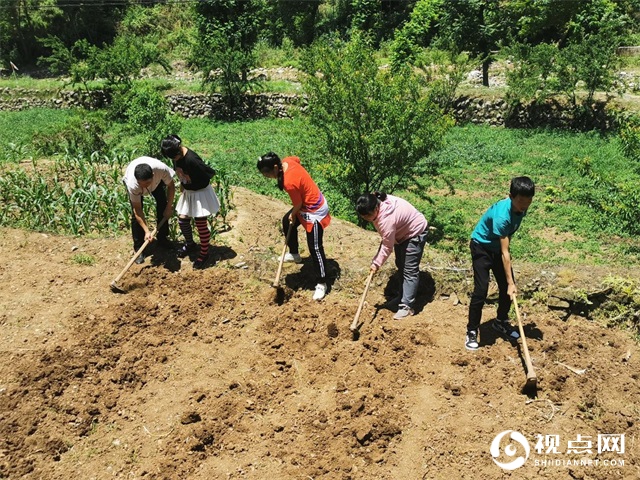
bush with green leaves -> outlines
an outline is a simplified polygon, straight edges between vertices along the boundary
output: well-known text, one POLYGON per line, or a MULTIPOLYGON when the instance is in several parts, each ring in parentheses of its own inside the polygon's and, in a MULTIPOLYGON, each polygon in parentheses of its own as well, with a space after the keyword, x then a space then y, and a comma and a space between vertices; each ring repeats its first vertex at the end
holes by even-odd
POLYGON ((223 32, 213 32, 201 41, 196 53, 199 68, 204 72, 203 81, 203 86, 213 93, 221 93, 226 109, 225 115, 232 118, 240 114, 246 93, 260 83, 249 76, 249 72, 257 63, 257 57, 254 50, 235 48, 233 42, 223 32))
POLYGON ((512 62, 512 67, 506 71, 508 90, 505 98, 512 109, 521 104, 527 104, 531 102, 541 102, 547 99, 551 94, 550 78, 554 70, 554 60, 559 51, 554 44, 541 43, 537 45, 532 45, 524 43, 516 43, 505 49, 505 52, 512 62))
POLYGON ((509 90, 507 95, 511 108, 534 101, 542 101, 551 95, 561 95, 573 109, 574 117, 589 127, 589 121, 595 115, 594 102, 597 91, 604 93, 608 96, 612 93, 622 94, 625 86, 617 81, 616 73, 621 60, 617 53, 618 47, 624 43, 628 30, 629 18, 620 12, 618 6, 610 0, 595 0, 584 3, 567 24, 567 33, 562 42, 532 44, 516 42, 506 50, 513 60, 514 68, 506 74, 509 90))
POLYGON ((306 75, 304 82, 309 104, 309 117, 327 154, 324 162, 318 167, 332 187, 346 198, 355 201, 360 194, 377 190, 391 193, 400 189, 421 189, 435 170, 435 165, 427 160, 428 155, 439 147, 451 122, 431 99, 414 73, 408 67, 395 73, 378 67, 371 48, 363 38, 356 36, 349 43, 331 42, 317 43, 310 49, 303 62, 306 75))
POLYGON ((429 92, 429 98, 448 113, 452 112, 454 103, 457 97, 456 93, 458 88, 472 67, 472 61, 466 53, 456 54, 452 52, 435 49, 425 49, 415 55, 414 65, 422 71, 424 75, 423 80, 429 92))
POLYGON ((137 142, 142 154, 156 157, 160 155, 160 141, 169 134, 177 134, 181 128, 182 120, 170 111, 166 98, 155 86, 143 81, 137 81, 129 88, 118 89, 114 95, 111 110, 112 115, 127 122, 126 129, 141 140, 137 142))
POLYGON ((40 155, 49 156, 63 153, 74 156, 89 156, 94 152, 100 152, 107 148, 107 138, 108 123, 103 112, 87 112, 80 110, 77 115, 69 118, 59 131, 48 133, 36 133, 33 138, 33 143, 40 155))
POLYGON ((52 50, 51 56, 40 58, 41 63, 47 64, 53 73, 65 73, 70 75, 70 80, 73 85, 82 84, 88 90, 90 81, 99 80, 106 82, 106 89, 130 85, 135 79, 140 77, 142 69, 153 64, 160 64, 167 72, 171 69, 167 60, 155 44, 133 35, 123 35, 115 38, 112 44, 101 47, 89 44, 85 39, 76 41, 71 47, 67 47, 59 38, 52 36, 41 39, 41 43, 52 50))
POLYGON ((619 132, 619 136, 622 150, 625 156, 635 162, 637 162, 640 168, 640 116, 636 115, 633 115, 623 120, 619 132))
POLYGON ((443 0, 418 0, 413 9, 409 19, 401 28, 397 29, 391 46, 391 65, 394 70, 398 69, 401 65, 414 63, 421 50, 429 44, 433 36, 435 29, 435 24, 438 19, 438 13, 443 0))
POLYGON ((192 51, 191 60, 203 73, 203 84, 209 91, 221 93, 227 107, 226 116, 234 117, 243 104, 245 94, 256 82, 249 77, 249 71, 256 66, 257 60, 255 49, 266 14, 264 3, 256 0, 202 0, 196 4, 196 21, 198 29, 198 40, 192 51))

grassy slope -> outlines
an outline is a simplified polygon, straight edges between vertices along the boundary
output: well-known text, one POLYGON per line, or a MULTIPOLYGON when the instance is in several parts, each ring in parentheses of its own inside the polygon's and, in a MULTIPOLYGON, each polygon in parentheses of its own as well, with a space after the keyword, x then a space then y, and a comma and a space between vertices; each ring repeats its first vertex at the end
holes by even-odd
MULTIPOLYGON (((632 236, 615 236, 607 232, 607 220, 583 202, 575 200, 572 194, 592 187, 577 170, 577 165, 589 161, 594 171, 604 178, 638 181, 638 173, 621 154, 615 137, 561 132, 518 130, 469 125, 453 129, 448 136, 445 148, 433 157, 440 165, 440 176, 434 179, 431 188, 420 197, 414 192, 396 192, 418 206, 437 229, 432 240, 432 245, 465 259, 467 255, 467 239, 477 220, 488 206, 507 195, 510 178, 519 175, 530 175, 537 184, 537 194, 528 216, 513 242, 513 251, 516 256, 544 264, 551 259, 555 265, 570 262, 584 264, 639 264, 640 245, 632 236)), ((331 201, 334 214, 354 221, 353 208, 338 199, 314 170, 314 163, 323 161, 308 134, 309 129, 304 120, 262 120, 250 122, 223 123, 200 119, 185 121, 181 133, 185 144, 230 173, 233 183, 286 200, 286 195, 278 191, 274 183, 263 179, 254 168, 257 157, 271 150, 283 155, 295 154, 301 157, 331 201)), ((0 146, 4 151, 10 142, 28 146, 34 133, 55 128, 63 123, 70 112, 49 110, 32 110, 18 113, 0 112, 0 146)))

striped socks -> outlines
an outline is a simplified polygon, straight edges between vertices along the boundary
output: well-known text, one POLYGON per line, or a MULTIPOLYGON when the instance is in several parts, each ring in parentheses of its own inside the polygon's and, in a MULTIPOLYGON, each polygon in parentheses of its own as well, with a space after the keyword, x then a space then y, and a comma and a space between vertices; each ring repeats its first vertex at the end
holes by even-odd
POLYGON ((194 244, 192 228, 191 223, 191 218, 187 217, 186 218, 178 217, 178 224, 187 245, 190 245, 194 244))
POLYGON ((206 217, 198 217, 200 218, 195 218, 195 222, 199 237, 200 241, 200 254, 197 260, 202 260, 207 258, 209 249, 210 237, 211 236, 210 231, 208 227, 208 221, 206 217))

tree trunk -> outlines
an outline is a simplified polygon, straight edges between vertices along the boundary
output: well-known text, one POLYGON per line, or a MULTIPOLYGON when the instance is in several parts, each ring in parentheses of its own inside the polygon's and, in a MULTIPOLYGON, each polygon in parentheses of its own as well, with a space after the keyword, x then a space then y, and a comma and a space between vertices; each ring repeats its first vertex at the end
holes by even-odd
POLYGON ((491 62, 492 61, 488 58, 487 58, 483 61, 482 66, 482 82, 483 86, 488 87, 489 85, 489 69, 491 62))

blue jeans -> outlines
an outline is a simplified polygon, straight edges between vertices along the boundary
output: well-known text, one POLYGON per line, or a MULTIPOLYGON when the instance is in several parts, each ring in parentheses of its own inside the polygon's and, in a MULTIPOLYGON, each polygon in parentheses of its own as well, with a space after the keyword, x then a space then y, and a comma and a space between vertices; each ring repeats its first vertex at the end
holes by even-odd
POLYGON ((412 308, 415 302, 419 283, 419 266, 423 253, 427 238, 427 229, 425 231, 399 244, 394 245, 395 261, 403 280, 402 287, 401 300, 400 304, 412 308))

